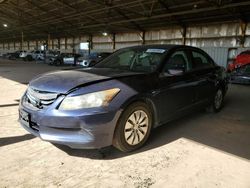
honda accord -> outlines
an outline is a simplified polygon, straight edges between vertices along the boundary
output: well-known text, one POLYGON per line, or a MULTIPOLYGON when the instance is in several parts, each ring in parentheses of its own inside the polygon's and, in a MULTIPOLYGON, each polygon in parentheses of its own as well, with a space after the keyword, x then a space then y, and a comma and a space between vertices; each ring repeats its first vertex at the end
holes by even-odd
POLYGON ((216 113, 223 107, 223 100, 226 93, 228 80, 226 74, 225 69, 217 65, 210 56, 200 49, 194 47, 178 45, 146 45, 125 48, 117 51, 97 64, 93 67, 59 71, 46 73, 31 80, 27 89, 20 101, 19 110, 19 121, 26 130, 45 141, 66 145, 72 148, 100 148, 112 145, 122 151, 131 151, 140 147, 148 140, 151 130, 172 120, 191 112, 203 108, 216 113))

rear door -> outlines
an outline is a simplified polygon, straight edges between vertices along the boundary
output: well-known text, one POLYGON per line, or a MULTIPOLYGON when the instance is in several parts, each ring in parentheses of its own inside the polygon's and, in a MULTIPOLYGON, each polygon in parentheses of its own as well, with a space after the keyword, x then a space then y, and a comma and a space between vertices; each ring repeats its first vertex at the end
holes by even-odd
POLYGON ((216 71, 216 67, 213 61, 207 54, 200 50, 196 49, 192 49, 190 52, 192 57, 192 71, 191 71, 193 75, 197 81, 197 84, 195 90, 195 103, 198 104, 204 104, 209 103, 209 102, 212 98, 214 95, 216 88, 216 86, 215 88, 217 78, 216 71))

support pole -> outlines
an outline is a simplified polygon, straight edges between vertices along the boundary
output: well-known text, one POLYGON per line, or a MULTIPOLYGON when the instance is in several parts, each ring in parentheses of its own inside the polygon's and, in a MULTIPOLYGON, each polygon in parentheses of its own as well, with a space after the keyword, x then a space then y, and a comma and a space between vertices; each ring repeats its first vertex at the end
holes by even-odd
POLYGON ((185 45, 186 45, 186 26, 183 26, 182 31, 182 44, 185 45))
POLYGON ((51 48, 54 50, 54 40, 52 39, 51 43, 52 42, 51 48))
POLYGON ((60 50, 61 49, 60 42, 60 38, 56 39, 58 40, 58 49, 60 50))
POLYGON ((145 31, 142 31, 142 45, 146 44, 145 43, 145 31))
POLYGON ((116 48, 116 35, 117 34, 113 33, 112 40, 112 46, 113 52, 116 48))
POLYGON ((21 33, 21 50, 23 50, 23 45, 24 39, 23 30, 21 33))
POLYGON ((89 41, 88 39, 89 44, 89 47, 88 54, 90 54, 91 50, 93 47, 93 39, 92 35, 89 35, 89 41))
POLYGON ((72 51, 75 55, 76 52, 75 47, 75 37, 73 35, 72 42, 72 51))
POLYGON ((65 37, 65 50, 67 50, 67 37, 65 37))
POLYGON ((241 21, 240 24, 241 30, 241 34, 240 45, 243 49, 244 47, 245 42, 246 34, 247 23, 243 21, 241 21))
POLYGON ((50 34, 48 34, 48 40, 47 49, 50 49, 50 34))

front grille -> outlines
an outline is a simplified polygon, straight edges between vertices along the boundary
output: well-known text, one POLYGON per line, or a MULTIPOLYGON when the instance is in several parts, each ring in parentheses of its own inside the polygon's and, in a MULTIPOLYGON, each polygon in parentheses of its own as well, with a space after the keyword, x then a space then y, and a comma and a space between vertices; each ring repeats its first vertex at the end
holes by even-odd
POLYGON ((42 109, 45 108, 50 105, 54 102, 58 95, 57 93, 50 92, 37 90, 30 87, 28 88, 23 100, 26 103, 28 103, 28 105, 32 105, 34 107, 38 109, 42 109))

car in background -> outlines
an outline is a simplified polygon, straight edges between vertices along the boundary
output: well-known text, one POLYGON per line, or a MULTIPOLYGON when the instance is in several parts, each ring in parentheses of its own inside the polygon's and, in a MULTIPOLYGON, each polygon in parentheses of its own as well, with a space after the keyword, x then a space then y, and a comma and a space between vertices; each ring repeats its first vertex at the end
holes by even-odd
POLYGON ((23 58, 26 57, 27 51, 20 51, 19 58, 23 58))
POLYGON ((246 50, 248 51, 241 52, 236 58, 233 63, 229 64, 228 67, 228 71, 231 72, 236 69, 246 65, 249 64, 250 64, 250 50, 246 50))
POLYGON ((208 54, 198 48, 179 45, 147 45, 124 48, 117 51, 94 66, 86 69, 81 68, 72 70, 66 70, 46 73, 37 77, 30 81, 28 87, 20 101, 19 110, 19 121, 24 129, 43 140, 54 143, 66 145, 73 148, 101 148, 106 146, 113 145, 120 150, 126 152, 135 150, 144 145, 148 139, 152 129, 192 112, 205 108, 212 112, 217 112, 221 110, 228 86, 228 82, 225 69, 217 65, 208 54))
POLYGON ((72 65, 76 64, 77 59, 82 56, 80 54, 68 53, 62 53, 54 57, 51 57, 50 60, 49 64, 58 66, 61 65, 72 65))
POLYGON ((242 84, 250 84, 250 64, 249 64, 242 66, 235 69, 231 72, 230 77, 230 81, 231 83, 242 84))
POLYGON ((28 61, 32 61, 33 59, 32 55, 35 51, 34 50, 29 52, 25 51, 21 52, 19 56, 21 58, 26 61, 27 60, 28 61))
POLYGON ((33 51, 32 55, 31 53, 32 59, 37 60, 44 60, 44 51, 42 50, 37 50, 33 51))
POLYGON ((84 67, 93 66, 100 61, 112 54, 113 53, 106 52, 102 52, 100 53, 92 53, 86 56, 80 57, 77 59, 77 65, 83 66, 84 67))
POLYGON ((11 53, 9 52, 5 53, 3 53, 2 58, 9 59, 11 53))
POLYGON ((21 52, 24 52, 22 51, 16 51, 8 54, 8 59, 13 60, 15 60, 19 58, 21 52))

